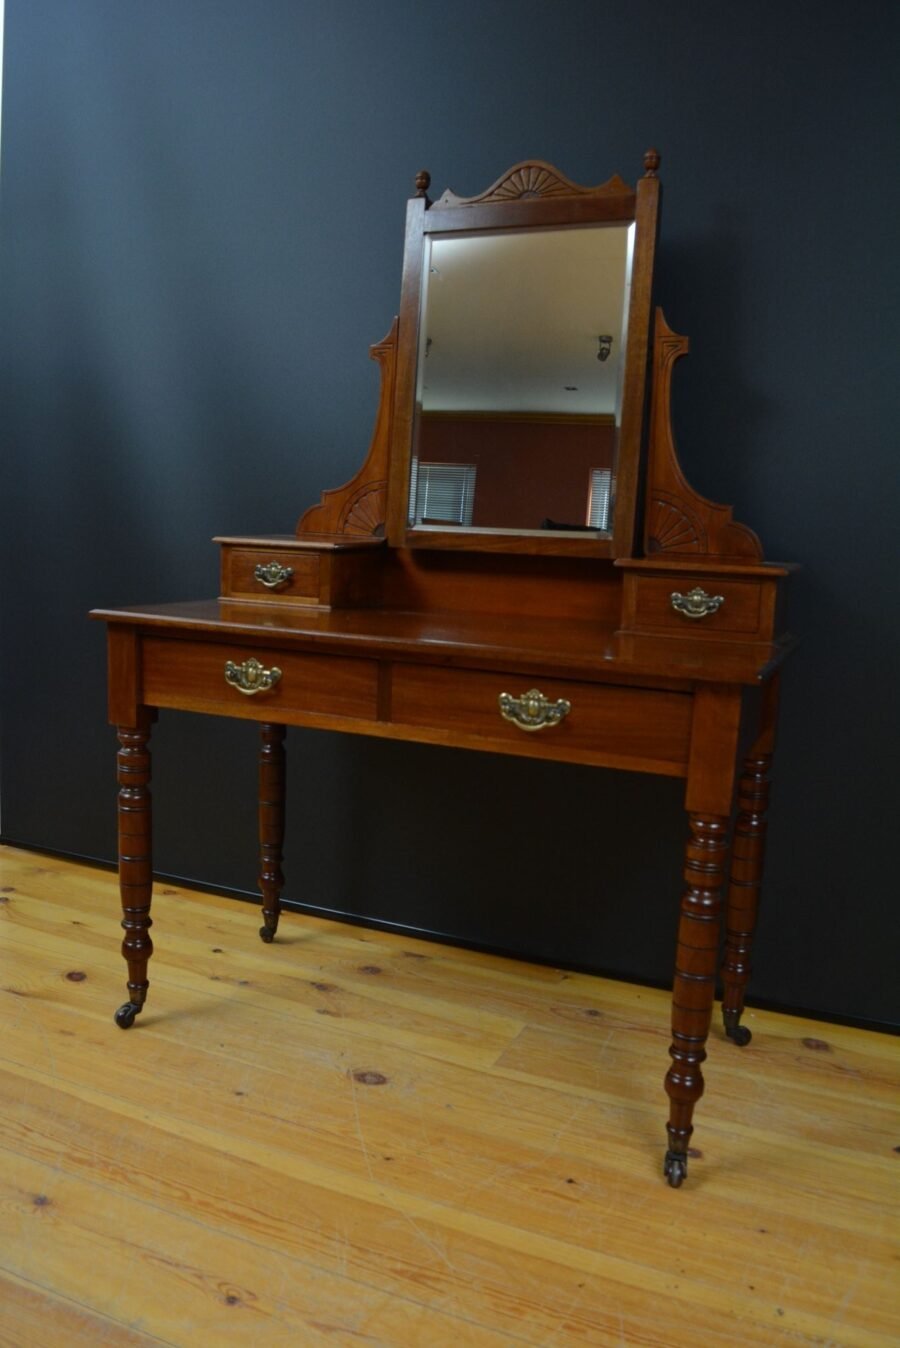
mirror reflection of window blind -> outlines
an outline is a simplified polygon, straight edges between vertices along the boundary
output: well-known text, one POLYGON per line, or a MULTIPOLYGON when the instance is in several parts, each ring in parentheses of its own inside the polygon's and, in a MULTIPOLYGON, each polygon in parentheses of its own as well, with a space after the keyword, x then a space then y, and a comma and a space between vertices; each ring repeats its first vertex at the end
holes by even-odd
POLYGON ((411 476, 411 513, 414 519, 423 522, 470 526, 472 522, 476 471, 476 465, 445 463, 422 463, 414 458, 411 476))
POLYGON ((590 529, 608 530, 609 522, 611 487, 611 469, 592 469, 590 476, 590 493, 587 525, 590 529))

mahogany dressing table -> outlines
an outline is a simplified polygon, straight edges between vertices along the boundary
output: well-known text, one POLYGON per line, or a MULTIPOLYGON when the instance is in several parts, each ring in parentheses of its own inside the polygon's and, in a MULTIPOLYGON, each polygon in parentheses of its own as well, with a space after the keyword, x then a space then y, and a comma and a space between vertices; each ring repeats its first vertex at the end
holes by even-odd
POLYGON ((285 809, 284 727, 303 726, 680 777, 685 780, 688 829, 674 979, 666 1177, 674 1188, 683 1182, 714 999, 724 905, 723 1013, 726 1035, 739 1046, 751 1038, 741 1019, 760 884, 780 663, 791 643, 778 627, 787 568, 765 563, 757 536, 689 487, 677 462, 669 415, 672 369, 688 345, 651 305, 660 190, 657 153, 650 151, 636 189, 616 178, 585 189, 538 160, 517 165, 479 196, 428 198, 429 175, 420 173, 408 211, 400 315, 372 355, 381 365, 381 397, 369 455, 356 476, 302 515, 294 536, 221 538, 221 597, 210 601, 95 612, 108 626, 110 720, 118 727, 119 866, 128 997, 114 1019, 131 1027, 147 996, 152 875, 149 735, 160 707, 259 721, 259 840, 264 942, 278 930, 285 809))

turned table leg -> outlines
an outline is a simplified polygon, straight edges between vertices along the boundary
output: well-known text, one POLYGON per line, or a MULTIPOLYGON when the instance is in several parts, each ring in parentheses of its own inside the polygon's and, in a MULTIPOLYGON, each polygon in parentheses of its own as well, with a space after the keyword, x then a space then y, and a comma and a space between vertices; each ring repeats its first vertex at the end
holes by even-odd
POLYGON ((751 953, 757 918, 764 860, 771 768, 775 739, 779 689, 777 674, 764 687, 758 737, 744 762, 738 789, 738 811, 735 827, 730 877, 726 906, 724 959, 721 972, 723 984, 723 1018, 726 1035, 740 1047, 750 1042, 751 1032, 740 1024, 751 967, 751 953))
POLYGON ((738 788, 738 813, 735 825, 730 878, 726 905, 724 958, 722 967, 723 993, 722 1011, 726 1035, 741 1047, 751 1041, 751 1031, 740 1024, 746 990, 751 970, 750 958, 757 917, 764 854, 771 754, 752 754, 745 760, 738 788))
POLYGON ((665 1079, 665 1087, 671 1103, 664 1173, 672 1187, 678 1187, 686 1175, 688 1143, 692 1133, 693 1109, 705 1090, 701 1067, 707 1056, 705 1046, 709 1031, 714 1000, 721 911, 721 898, 728 839, 728 820, 725 816, 689 814, 690 834, 685 853, 685 891, 681 903, 672 1009, 672 1043, 669 1051, 672 1062, 665 1079))
POLYGON ((259 762, 259 837, 260 859, 259 886, 262 896, 263 925, 258 933, 264 942, 271 943, 277 930, 280 912, 280 896, 284 883, 284 877, 281 869, 285 823, 285 761, 284 742, 286 731, 283 725, 262 723, 259 762))
POLYGON ((123 916, 121 924, 125 932, 121 950, 128 967, 128 999, 115 1014, 116 1023, 123 1029, 130 1027, 144 1004, 148 988, 147 967, 153 948, 149 934, 152 891, 151 795, 149 787, 151 772, 149 744, 151 720, 150 711, 141 711, 134 727, 120 726, 117 731, 120 746, 117 756, 118 782, 118 840, 120 892, 123 916))

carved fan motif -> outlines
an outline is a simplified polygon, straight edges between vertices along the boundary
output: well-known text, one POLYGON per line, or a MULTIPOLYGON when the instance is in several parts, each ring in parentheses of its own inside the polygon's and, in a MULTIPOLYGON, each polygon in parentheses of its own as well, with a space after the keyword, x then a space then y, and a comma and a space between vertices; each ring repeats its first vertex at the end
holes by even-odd
POLYGON ((668 551, 689 552, 704 552, 706 548, 706 533, 696 515, 686 510, 683 503, 658 492, 652 500, 647 527, 647 551, 651 553, 668 551))
POLYGON ((571 190, 571 186, 542 166, 534 164, 523 166, 514 170, 481 200, 487 201, 528 197, 565 195, 571 190))
POLYGON ((367 484, 348 501, 341 515, 338 532, 355 535, 374 536, 383 536, 385 529, 386 495, 386 481, 382 480, 367 484))

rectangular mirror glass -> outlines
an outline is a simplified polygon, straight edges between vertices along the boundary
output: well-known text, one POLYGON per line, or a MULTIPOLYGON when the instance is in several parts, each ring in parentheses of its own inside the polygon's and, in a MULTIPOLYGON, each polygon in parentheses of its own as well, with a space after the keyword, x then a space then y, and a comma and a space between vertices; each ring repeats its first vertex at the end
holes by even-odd
POLYGON ((584 532, 606 536, 612 528, 635 224, 610 224, 431 235, 425 242, 408 517, 414 528, 550 533, 584 532))

